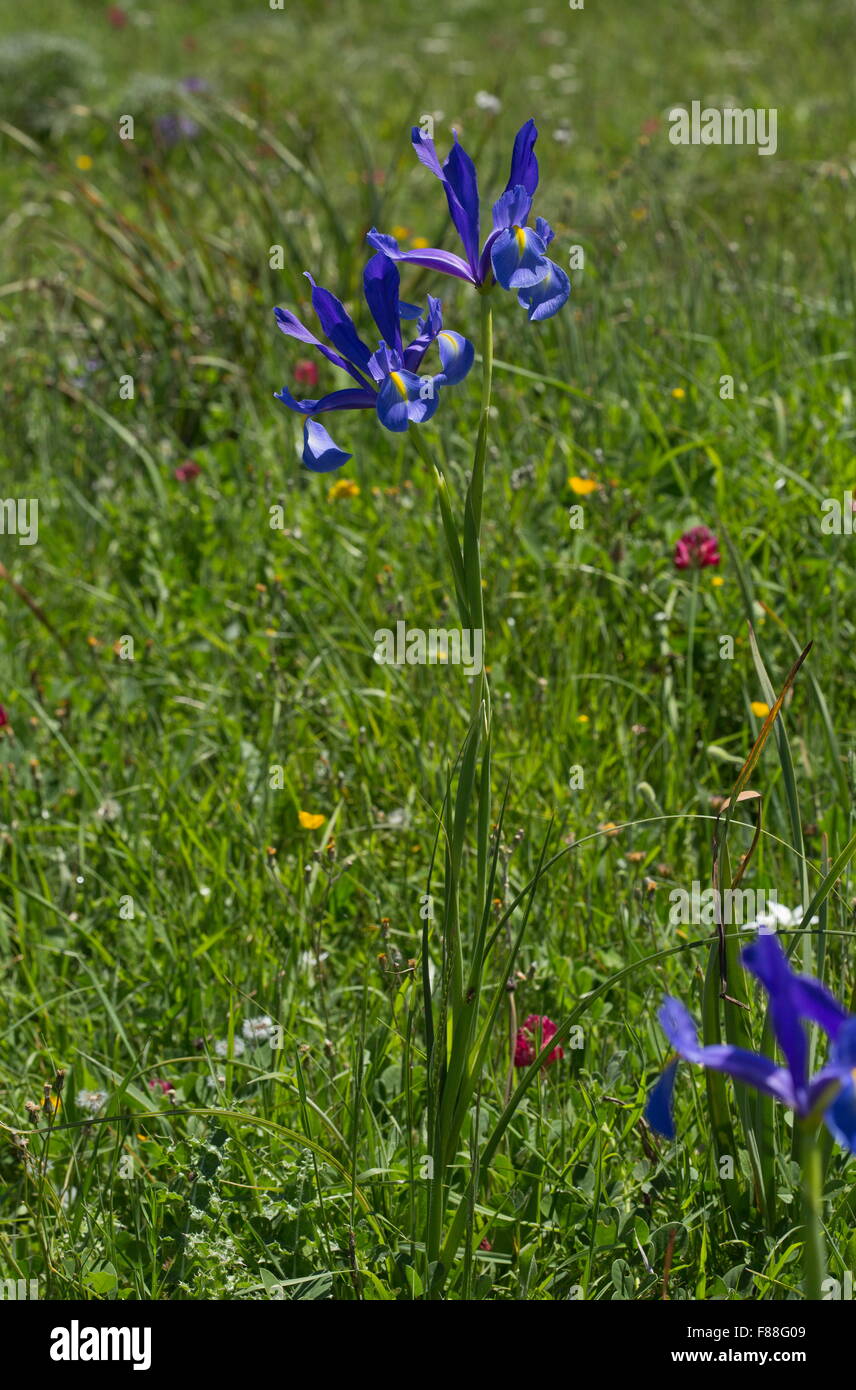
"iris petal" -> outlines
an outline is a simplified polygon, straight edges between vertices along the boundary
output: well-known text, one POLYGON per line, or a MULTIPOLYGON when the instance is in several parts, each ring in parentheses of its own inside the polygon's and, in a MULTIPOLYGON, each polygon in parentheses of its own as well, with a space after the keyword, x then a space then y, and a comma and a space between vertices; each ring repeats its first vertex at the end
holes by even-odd
POLYGON ((499 284, 506 289, 529 289, 547 276, 549 263, 546 259, 544 244, 532 228, 515 226, 500 232, 492 247, 491 258, 494 273, 499 284))
POLYGON ((562 307, 569 297, 571 285, 567 274, 557 265, 547 259, 547 275, 533 287, 519 290, 518 301, 521 306, 527 309, 529 321, 541 321, 552 316, 562 307))
POLYGON ((433 140, 419 127, 413 127, 411 131, 411 140, 418 159, 426 167, 440 180, 444 181, 443 173, 433 140))
POLYGON ((367 234, 367 241, 374 248, 381 251, 394 261, 418 265, 460 278, 475 284, 477 280, 472 270, 462 258, 454 253, 438 248, 424 248, 412 251, 401 251, 395 238, 373 229, 367 234))
POLYGON ((410 423, 420 423, 432 417, 439 403, 439 385, 443 384, 439 378, 418 375, 406 369, 392 371, 378 393, 377 404, 378 417, 385 427, 395 432, 404 432, 410 423))
POLYGON ((304 436, 303 463, 309 471, 325 473, 332 471, 344 465, 353 455, 339 449, 325 428, 315 420, 307 419, 304 426, 304 436))
POLYGON ((851 1016, 821 983, 807 976, 795 976, 792 983, 792 988, 795 1005, 802 1016, 819 1025, 833 1041, 840 1036, 841 1030, 851 1016))
POLYGON ((286 386, 278 393, 274 393, 274 397, 290 408, 308 416, 331 411, 372 408, 375 403, 375 394, 367 390, 348 388, 330 393, 316 400, 296 400, 286 386))
POLYGON ((293 313, 277 307, 274 312, 278 328, 287 335, 316 348, 329 361, 346 372, 359 382, 364 385, 363 379, 357 369, 339 353, 335 352, 307 329, 293 313))
POLYGON ((415 382, 418 390, 419 378, 412 373, 404 371, 392 371, 379 390, 377 401, 377 411, 380 422, 388 429, 394 432, 404 432, 410 423, 409 396, 415 382))
POLYGON ((827 1110, 824 1118, 828 1128, 839 1143, 851 1153, 856 1153, 856 1085, 851 1074, 849 1081, 844 1085, 833 1103, 827 1110))
POLYGON ((667 1066, 650 1092, 645 1109, 645 1118, 653 1129, 670 1139, 675 1138, 675 1129, 673 1115, 673 1093, 678 1061, 677 1059, 667 1066))
POLYGON ((472 367, 475 353, 473 344, 461 335, 450 330, 442 330, 437 337, 438 347, 443 370, 439 380, 441 384, 455 385, 464 379, 472 367))
POLYGON ((517 132, 512 153, 511 168, 507 189, 511 189, 518 184, 522 185, 530 196, 534 194, 537 188, 539 175, 538 161, 534 153, 534 146, 538 136, 538 131, 534 121, 531 117, 517 132))
POLYGON ((401 350, 401 335, 399 317, 400 306, 399 299, 400 276, 395 262, 379 250, 366 264, 363 277, 364 293, 366 301, 382 338, 390 347, 401 350))
POLYGON ((767 1057, 727 1044, 700 1045, 693 1020, 681 1002, 667 996, 658 1016, 662 1027, 673 1047, 684 1059, 730 1076, 734 1079, 772 1096, 795 1108, 797 1104, 797 1095, 789 1072, 767 1057))
POLYGON ((546 248, 554 240, 555 234, 550 224, 543 217, 536 217, 536 231, 543 241, 546 248))
POLYGON ((443 166, 447 197, 451 218, 461 238, 470 268, 474 271, 478 264, 479 254, 479 197, 476 170, 472 160, 460 144, 455 134, 452 148, 443 166))
POLYGON ((833 1059, 836 1065, 852 1070, 856 1067, 856 1017, 848 1017, 846 1023, 841 1027, 833 1049, 833 1059))
POLYGON ((499 230, 509 229, 515 225, 525 225, 528 219, 531 208, 532 200, 531 196, 522 185, 518 184, 506 190, 493 206, 493 221, 494 229, 499 230))
POLYGON ((364 372, 367 368, 370 351, 360 338, 352 320, 341 301, 329 291, 317 285, 311 275, 307 271, 306 275, 312 287, 312 304, 326 337, 341 354, 364 372))
POLYGON ((424 319, 420 319, 418 326, 419 334, 404 350, 403 363, 408 370, 417 371, 429 346, 437 337, 443 327, 441 300, 428 295, 428 312, 424 319))
POLYGON ((412 423, 424 423, 434 415, 439 405, 440 389, 444 382, 441 376, 424 376, 419 378, 420 384, 419 393, 409 401, 409 417, 412 423))
POLYGON ((808 1042, 793 988, 796 979, 780 941, 776 933, 760 932, 753 942, 742 951, 742 960, 747 969, 760 980, 769 996, 770 1016, 777 1042, 788 1063, 796 1086, 804 1088, 807 1083, 808 1042))

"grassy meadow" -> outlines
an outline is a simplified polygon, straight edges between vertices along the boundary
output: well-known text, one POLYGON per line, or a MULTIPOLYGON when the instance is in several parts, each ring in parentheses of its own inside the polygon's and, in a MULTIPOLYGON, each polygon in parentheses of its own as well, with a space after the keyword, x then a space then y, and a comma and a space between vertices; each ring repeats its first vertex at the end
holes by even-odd
MULTIPOLYGON (((700 1019, 715 965, 711 921, 675 923, 670 894, 710 885, 716 822, 798 654, 812 642, 726 831, 731 869, 793 910, 795 957, 850 1008, 854 994, 853 526, 855 173, 849 0, 643 4, 394 6, 386 0, 123 1, 54 0, 38 46, 21 40, 31 16, 0 0, 0 336, 3 497, 38 499, 38 541, 0 534, 0 1013, 0 1279, 37 1279, 40 1298, 60 1300, 797 1300, 803 1298, 798 1148, 786 1109, 765 1112, 762 1196, 743 1087, 727 1085, 725 1127, 713 1142, 704 1073, 680 1067, 674 1143, 651 1131, 642 1109, 670 1051, 656 1016, 665 991, 700 1019), (301 467, 301 420, 272 398, 311 351, 276 332, 275 304, 311 321, 307 269, 369 327, 359 287, 373 225, 410 244, 455 245, 441 188, 412 154, 409 130, 428 113, 444 155, 454 126, 477 163, 485 210, 504 188, 515 131, 532 115, 539 126, 537 211, 555 228, 554 260, 583 259, 562 312, 532 324, 509 293, 493 294, 494 358, 481 535, 487 673, 492 697, 489 932, 495 944, 476 1009, 486 1040, 471 1101, 448 1156, 443 1232, 461 1215, 439 1279, 428 1241, 432 1067, 424 997, 443 988, 443 840, 471 717, 471 684, 457 665, 378 665, 376 630, 459 625, 434 479, 425 456, 366 412, 332 416, 331 433, 354 456, 336 475, 301 467), (671 144, 668 111, 691 102, 778 110, 778 150, 671 144), (567 1024, 563 1058, 533 1074, 510 1113, 516 1031, 530 1014, 567 1024), (718 537, 719 565, 676 569, 675 542, 701 524, 718 537), (828 498, 842 501, 840 534, 823 528, 828 498)), ((479 361, 419 434, 461 515, 480 420, 479 361)), ((828 1277, 843 1283, 856 1267, 852 1173, 843 1150, 824 1149, 828 1277)), ((479 300, 470 285, 402 265, 403 297, 442 296, 447 323, 479 345, 479 300)), ((766 1033, 764 998, 740 971, 740 1026, 757 1049, 766 1033)), ((462 887, 460 931, 467 960, 483 904, 462 887)), ((475 830, 461 848, 465 884, 477 877, 475 830)), ((322 360, 321 390, 342 384, 322 360)))

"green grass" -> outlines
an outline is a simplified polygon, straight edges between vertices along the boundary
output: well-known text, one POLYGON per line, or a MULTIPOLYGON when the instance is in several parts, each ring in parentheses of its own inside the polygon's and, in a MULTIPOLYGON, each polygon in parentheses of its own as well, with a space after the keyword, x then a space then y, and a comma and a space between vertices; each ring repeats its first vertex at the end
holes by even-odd
MULTIPOLYGON (((482 532, 493 714, 495 819, 508 783, 498 897, 508 906, 535 874, 545 835, 557 859, 540 881, 517 965, 515 1012, 578 1019, 582 1035, 520 1105, 480 1185, 472 1229, 492 1247, 458 1259, 445 1296, 499 1299, 659 1299, 667 1266, 670 1298, 800 1297, 798 1174, 785 1117, 773 1118, 771 1222, 757 1209, 745 1150, 726 1204, 710 1134, 703 1076, 682 1068, 676 1147, 655 1139, 640 1114, 666 1051, 655 1010, 666 987, 701 1017, 708 930, 669 925, 669 891, 710 879, 715 797, 727 795, 762 723, 750 703, 769 698, 752 658, 749 619, 775 691, 806 642, 815 643, 784 710, 789 749, 771 737, 749 784, 763 794, 763 830, 744 882, 804 903, 853 832, 852 537, 822 534, 820 501, 853 485, 854 177, 846 3, 713 4, 653 18, 643 6, 536 7, 502 16, 480 0, 432 11, 353 3, 126 5, 140 29, 112 29, 94 5, 55 0, 51 24, 91 46, 101 72, 48 135, 5 108, 0 236, 4 496, 39 498, 39 544, 0 536, 0 561, 42 612, 1 584, 0 695, 14 730, 0 741, 0 937, 2 952, 0 1277, 38 1277, 42 1298, 422 1298, 426 1075, 420 916, 449 771, 468 731, 469 687, 458 669, 376 666, 373 633, 401 618, 425 628, 457 623, 433 479, 415 451, 364 415, 334 421, 360 495, 337 501, 299 465, 299 422, 272 399, 302 353, 274 329, 272 305, 306 309, 305 268, 355 305, 369 226, 447 237, 443 193, 411 154, 408 127, 436 111, 441 150, 455 122, 478 161, 485 203, 503 189, 513 132, 531 114, 541 128, 538 211, 555 225, 557 261, 581 244, 586 260, 563 314, 531 328, 510 295, 494 295, 495 376, 482 532), (667 114, 677 102, 727 103, 779 109, 779 153, 671 146, 667 114), (193 76, 209 89, 188 103, 200 136, 164 152, 150 125, 179 102, 142 79, 193 76), (671 564, 676 537, 702 522, 720 536, 722 585, 701 572, 690 638, 691 581, 671 564), (282 1039, 225 1060, 214 1046, 262 1015, 281 1025, 282 1039), (14 1143, 58 1066, 68 1074, 53 1128, 14 1143), (74 1099, 82 1089, 109 1096, 93 1121, 74 1099), (498 117, 475 105, 480 89, 502 97, 498 117), (118 117, 136 113, 136 140, 118 140, 118 117), (183 485, 173 469, 191 458, 202 473, 183 485), (570 490, 579 475, 599 482, 587 499, 570 490), (325 816, 321 829, 302 829, 300 810, 325 816), (149 1081, 172 1082, 175 1104, 149 1081), (131 636, 133 662, 113 649, 131 636)), ((847 1002, 854 995, 852 875, 844 864, 805 960, 847 1002)), ((461 507, 480 410, 475 372, 422 432, 461 507)), ((454 1202, 504 1105, 511 1025, 503 1005, 478 1102, 455 1159, 454 1202)), ((830 1273, 840 1279, 856 1262, 850 1172, 836 1150, 826 1175, 830 1273)), ((466 287, 407 272, 405 298, 442 293, 448 323, 476 338, 479 306, 466 287)), ((753 815, 739 811, 729 836, 732 864, 751 846, 753 815)), ((764 1010, 750 990, 748 1027, 759 1044, 764 1010)), ((1 2, 5 31, 19 27, 19 7, 1 2)))

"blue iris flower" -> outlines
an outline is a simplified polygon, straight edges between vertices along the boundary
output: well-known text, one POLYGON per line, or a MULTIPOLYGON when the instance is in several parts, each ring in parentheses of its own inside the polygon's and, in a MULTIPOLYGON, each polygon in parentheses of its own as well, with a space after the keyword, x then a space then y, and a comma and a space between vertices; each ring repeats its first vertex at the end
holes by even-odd
POLYGON ((372 229, 367 238, 371 245, 394 260, 423 266, 466 280, 478 288, 498 282, 505 290, 516 290, 520 305, 527 309, 530 321, 548 318, 557 312, 568 299, 571 284, 565 272, 546 257, 546 250, 555 235, 546 220, 537 217, 534 229, 527 225, 539 174, 534 148, 538 132, 532 118, 518 131, 513 148, 510 176, 505 191, 493 206, 493 227, 480 250, 480 208, 477 175, 473 161, 459 143, 455 132, 453 148, 441 166, 433 140, 418 127, 412 129, 412 141, 418 158, 443 184, 452 220, 463 244, 464 257, 435 247, 402 252, 395 238, 372 229))
POLYGON ((357 385, 334 391, 316 400, 296 400, 285 386, 274 398, 307 417, 304 428, 303 463, 313 472, 332 472, 353 457, 338 447, 322 424, 312 417, 326 412, 374 408, 382 425, 394 432, 406 431, 411 423, 421 423, 431 418, 438 407, 440 387, 458 383, 467 375, 474 361, 474 346, 462 336, 443 327, 440 301, 428 296, 428 313, 417 322, 417 335, 405 348, 399 320, 419 317, 420 307, 400 302, 398 267, 380 252, 367 263, 364 273, 364 297, 382 339, 375 353, 362 341, 352 320, 340 301, 306 274, 312 286, 312 305, 330 346, 320 341, 291 313, 280 308, 273 310, 279 327, 285 334, 317 348, 330 362, 350 375, 357 385), (418 374, 425 353, 436 341, 443 371, 431 376, 418 374))
POLYGON ((776 1040, 787 1065, 782 1066, 765 1056, 728 1044, 700 1045, 691 1015, 677 999, 666 997, 657 1017, 678 1057, 671 1061, 651 1091, 645 1114, 653 1129, 673 1139, 672 1095, 678 1061, 682 1059, 725 1074, 787 1105, 800 1119, 822 1114, 834 1138, 849 1152, 856 1154, 856 1016, 851 1016, 817 980, 794 973, 776 934, 763 932, 742 953, 743 964, 763 985, 769 997, 770 1016, 776 1040), (812 1077, 808 1076, 808 1046, 804 1021, 816 1022, 828 1035, 832 1044, 830 1062, 812 1077))

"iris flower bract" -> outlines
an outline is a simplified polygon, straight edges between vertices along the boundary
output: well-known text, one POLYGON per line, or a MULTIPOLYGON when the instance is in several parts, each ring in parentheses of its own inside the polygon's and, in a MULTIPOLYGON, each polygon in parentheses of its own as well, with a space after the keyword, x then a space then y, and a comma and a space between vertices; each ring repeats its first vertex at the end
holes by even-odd
POLYGON ((817 980, 794 973, 776 934, 762 932, 743 952, 743 963, 767 990, 772 1028, 786 1064, 782 1067, 768 1057, 729 1044, 700 1045, 691 1015, 677 999, 666 997, 658 1015, 661 1025, 679 1057, 670 1062, 650 1094, 645 1115, 652 1127, 669 1138, 673 1138, 672 1095, 678 1061, 682 1059, 730 1076, 734 1080, 780 1100, 804 1120, 822 1112, 826 1123, 836 1140, 851 1153, 856 1152, 856 1016, 851 1016, 817 980), (829 1036, 832 1046, 830 1062, 812 1077, 808 1076, 808 1043, 804 1024, 805 1020, 818 1024, 829 1036))
POLYGON ((417 323, 417 335, 407 347, 403 346, 400 318, 412 319, 420 315, 420 308, 399 301, 399 272, 392 261, 379 252, 367 263, 364 273, 364 296, 382 340, 375 353, 362 341, 352 320, 340 301, 306 274, 312 286, 312 305, 330 346, 320 341, 291 313, 278 307, 274 311, 279 328, 286 334, 318 349, 330 362, 350 375, 357 386, 334 391, 317 399, 296 400, 285 386, 274 397, 305 416, 303 463, 314 472, 328 472, 340 467, 352 457, 339 448, 315 416, 326 412, 359 409, 375 409, 382 425, 397 433, 431 418, 439 402, 439 388, 462 381, 472 366, 475 350, 467 338, 443 328, 440 300, 428 297, 428 314, 417 323), (436 340, 443 371, 433 376, 417 375, 425 354, 436 340))
POLYGON ((534 148, 538 132, 532 118, 518 132, 514 142, 510 176, 504 192, 493 206, 493 227, 480 250, 480 203, 475 165, 455 136, 452 149, 441 166, 433 141, 419 126, 412 129, 412 140, 418 159, 442 182, 452 220, 463 244, 465 257, 437 248, 401 251, 395 238, 372 229, 367 238, 371 245, 394 260, 423 266, 466 280, 480 289, 498 282, 504 289, 517 291, 519 304, 527 309, 530 320, 542 320, 558 312, 570 294, 570 282, 564 271, 546 257, 546 250, 555 234, 544 218, 537 218, 534 230, 527 225, 539 174, 534 148))

